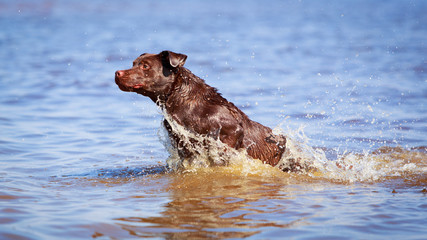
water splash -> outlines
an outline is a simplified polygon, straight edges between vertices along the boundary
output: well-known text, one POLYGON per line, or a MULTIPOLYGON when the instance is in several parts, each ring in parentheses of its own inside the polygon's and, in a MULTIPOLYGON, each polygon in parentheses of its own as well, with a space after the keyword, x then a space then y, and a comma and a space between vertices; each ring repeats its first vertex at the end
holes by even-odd
POLYGON ((400 147, 383 147, 373 151, 366 151, 362 153, 345 152, 336 154, 336 159, 328 158, 325 149, 310 147, 310 139, 305 135, 303 127, 296 129, 289 129, 285 131, 280 127, 274 128, 273 133, 287 135, 287 146, 285 153, 277 166, 273 167, 251 158, 244 149, 236 150, 229 147, 219 140, 193 133, 174 121, 169 115, 163 112, 164 117, 169 123, 174 132, 178 134, 183 143, 195 156, 187 159, 180 158, 178 152, 182 146, 171 145, 166 129, 159 134, 161 140, 169 151, 170 156, 167 160, 168 167, 174 171, 192 172, 201 170, 206 171, 230 171, 243 175, 260 175, 264 176, 275 175, 278 169, 287 169, 296 162, 298 166, 295 170, 298 174, 320 179, 343 182, 371 182, 393 177, 404 177, 408 174, 427 174, 427 151, 406 150, 400 147), (216 166, 224 166, 221 168, 210 168, 216 166))
POLYGON ((284 165, 297 159, 305 164, 308 170, 303 172, 314 178, 322 178, 344 182, 373 182, 395 177, 402 177, 404 178, 415 175, 425 175, 427 172, 427 148, 411 149, 405 149, 401 147, 381 147, 373 151, 366 150, 362 153, 356 153, 344 151, 342 154, 338 153, 336 159, 328 159, 324 150, 310 146, 308 137, 304 134, 303 127, 294 131, 289 129, 285 134, 288 138, 287 151, 280 164, 284 165))
POLYGON ((167 131, 164 129, 159 135, 162 142, 170 154, 170 156, 167 161, 168 166, 171 170, 178 171, 184 170, 185 171, 195 171, 196 169, 217 166, 221 166, 232 165, 239 162, 245 162, 245 165, 251 166, 253 161, 244 149, 238 150, 231 148, 217 139, 212 138, 205 135, 195 134, 179 124, 169 115, 163 111, 162 113, 164 117, 168 122, 173 132, 178 136, 182 143, 178 146, 170 141, 167 131), (179 151, 183 151, 183 147, 193 155, 192 157, 182 159, 179 155, 179 151))

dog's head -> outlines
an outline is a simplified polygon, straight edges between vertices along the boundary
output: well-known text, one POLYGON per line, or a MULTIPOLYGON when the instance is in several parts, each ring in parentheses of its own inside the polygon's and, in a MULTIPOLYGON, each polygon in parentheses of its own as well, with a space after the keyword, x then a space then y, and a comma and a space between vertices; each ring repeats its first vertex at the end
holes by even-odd
POLYGON ((170 92, 176 77, 177 69, 183 66, 186 60, 187 56, 183 54, 176 53, 169 51, 164 51, 158 54, 149 54, 145 53, 141 55, 133 61, 133 67, 129 69, 116 71, 115 76, 115 81, 116 83, 122 91, 136 92, 149 97, 154 101, 161 99, 167 95, 170 92))

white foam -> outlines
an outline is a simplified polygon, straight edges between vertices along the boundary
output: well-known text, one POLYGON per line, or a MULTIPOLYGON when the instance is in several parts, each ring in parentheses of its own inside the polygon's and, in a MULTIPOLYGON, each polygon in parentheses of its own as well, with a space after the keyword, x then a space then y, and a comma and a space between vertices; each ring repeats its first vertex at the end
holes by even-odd
POLYGON ((185 169, 185 170, 215 166, 220 166, 227 165, 239 159, 243 158, 247 159, 248 157, 245 151, 241 150, 241 151, 231 148, 217 139, 194 133, 177 123, 173 118, 163 111, 164 118, 167 120, 174 133, 178 135, 180 139, 187 148, 186 149, 195 155, 187 159, 180 158, 178 152, 179 151, 178 147, 173 145, 168 139, 167 132, 164 130, 162 141, 170 153, 171 155, 167 161, 168 166, 173 170, 180 170, 185 169))
MULTIPOLYGON (((416 171, 426 173, 427 166, 421 166, 417 163, 409 162, 407 158, 411 158, 411 152, 407 152, 406 155, 398 156, 388 153, 373 153, 369 151, 362 153, 348 153, 345 151, 334 160, 328 159, 325 153, 322 149, 311 147, 309 138, 305 135, 303 127, 294 130, 289 128, 286 132, 282 128, 278 127, 272 131, 276 134, 284 134, 287 138, 286 151, 276 168, 284 169, 297 162, 301 167, 298 172, 314 178, 320 178, 340 181, 345 182, 368 181, 376 181, 385 177, 396 176, 401 176, 408 171, 412 172, 416 171)), ((174 121, 171 116, 162 111, 165 118, 169 123, 174 132, 178 134, 181 140, 190 147, 186 148, 195 154, 191 159, 183 159, 179 157, 177 148, 171 145, 166 130, 160 135, 162 141, 170 153, 167 163, 172 170, 196 171, 197 169, 215 166, 238 166, 239 171, 243 174, 249 174, 261 171, 268 171, 268 168, 259 167, 263 165, 260 161, 252 159, 244 149, 236 150, 229 147, 220 141, 209 137, 193 133, 174 121)))
POLYGON ((288 159, 297 158, 301 160, 310 170, 303 173, 315 177, 319 177, 346 182, 377 181, 388 177, 403 176, 407 174, 423 174, 427 173, 427 162, 422 160, 426 158, 426 154, 419 152, 408 150, 398 147, 387 147, 381 148, 376 151, 367 150, 362 153, 347 153, 346 151, 338 156, 336 160, 327 159, 325 152, 320 149, 315 149, 309 145, 309 139, 304 133, 303 128, 300 128, 295 131, 289 130, 286 134, 288 141, 286 153, 281 161, 283 165, 288 159))

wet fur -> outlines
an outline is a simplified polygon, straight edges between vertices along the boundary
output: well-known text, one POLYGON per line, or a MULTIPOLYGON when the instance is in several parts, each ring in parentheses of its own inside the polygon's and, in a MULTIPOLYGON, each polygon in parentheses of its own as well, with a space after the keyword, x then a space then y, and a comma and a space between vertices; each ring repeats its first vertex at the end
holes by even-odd
MULTIPOLYGON (((186 55, 164 51, 159 54, 144 54, 135 60, 133 68, 116 72, 116 82, 122 90, 136 92, 150 98, 165 110, 168 115, 177 123, 193 133, 219 140, 230 147, 236 149, 244 148, 252 158, 257 159, 274 166, 278 164, 285 150, 286 138, 281 135, 274 135, 271 129, 252 120, 232 103, 228 101, 218 93, 217 89, 210 86, 183 66, 186 59, 186 55), (144 64, 149 65, 147 70, 144 64)), ((193 158, 195 153, 191 144, 185 143, 178 133, 174 132, 169 122, 165 119, 164 124, 181 158, 193 158)))

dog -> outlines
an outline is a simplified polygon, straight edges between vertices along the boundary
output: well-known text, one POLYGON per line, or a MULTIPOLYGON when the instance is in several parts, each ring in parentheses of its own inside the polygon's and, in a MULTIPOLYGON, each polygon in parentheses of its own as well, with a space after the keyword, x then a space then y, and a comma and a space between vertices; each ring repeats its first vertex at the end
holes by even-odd
POLYGON ((193 140, 187 141, 172 127, 175 123, 183 127, 191 133, 197 136, 203 136, 209 139, 218 140, 229 147, 238 150, 245 149, 248 155, 252 158, 274 166, 278 164, 286 150, 286 136, 273 134, 272 129, 252 120, 232 103, 226 100, 215 88, 210 86, 203 80, 184 67, 187 57, 186 55, 169 51, 163 51, 158 54, 152 54, 144 53, 134 60, 132 68, 125 70, 119 70, 115 72, 115 82, 122 91, 135 92, 150 98, 154 102, 169 116, 164 118, 164 124, 173 144, 178 150, 179 158, 188 159, 199 153, 193 149, 195 144, 206 145, 210 142, 193 140))

